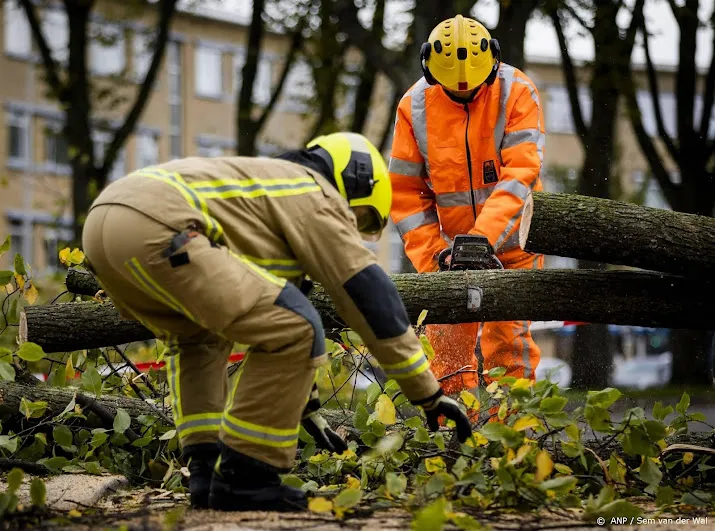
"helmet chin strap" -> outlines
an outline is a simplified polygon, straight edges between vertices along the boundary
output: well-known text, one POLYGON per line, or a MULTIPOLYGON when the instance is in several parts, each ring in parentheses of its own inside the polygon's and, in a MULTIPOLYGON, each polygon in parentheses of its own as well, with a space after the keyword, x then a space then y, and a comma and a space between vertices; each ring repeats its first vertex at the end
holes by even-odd
POLYGON ((466 104, 472 102, 479 91, 484 84, 482 83, 472 90, 471 94, 466 97, 459 97, 449 90, 442 86, 442 89, 448 97, 457 103, 466 104))

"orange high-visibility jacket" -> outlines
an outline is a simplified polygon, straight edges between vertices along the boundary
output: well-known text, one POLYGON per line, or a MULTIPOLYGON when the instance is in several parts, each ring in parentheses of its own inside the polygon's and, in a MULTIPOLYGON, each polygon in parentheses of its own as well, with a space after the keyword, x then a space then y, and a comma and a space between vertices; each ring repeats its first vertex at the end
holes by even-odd
POLYGON ((435 255, 450 244, 455 235, 468 233, 486 236, 505 265, 524 256, 517 239, 524 201, 530 190, 540 190, 545 139, 543 114, 537 89, 531 80, 517 68, 502 63, 495 81, 491 86, 483 85, 469 104, 456 103, 439 85, 429 85, 423 77, 404 95, 398 107, 389 168, 393 189, 392 218, 404 242, 406 254, 419 272, 437 271, 438 267, 435 255))

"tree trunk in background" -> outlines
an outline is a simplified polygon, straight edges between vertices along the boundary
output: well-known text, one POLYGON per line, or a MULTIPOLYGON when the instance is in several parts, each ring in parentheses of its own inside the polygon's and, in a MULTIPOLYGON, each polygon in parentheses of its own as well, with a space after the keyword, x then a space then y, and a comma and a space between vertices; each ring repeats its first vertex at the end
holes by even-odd
MULTIPOLYGON (((672 374, 670 383, 674 385, 694 385, 713 386, 713 376, 712 357, 713 353, 712 332, 700 330, 671 329, 670 341, 670 349, 673 355, 672 374)), ((715 327, 715 316, 713 322, 715 327)))
POLYGON ((524 50, 525 33, 526 25, 532 14, 541 0, 518 0, 520 1, 499 2, 499 19, 497 25, 492 33, 492 37, 498 39, 501 51, 502 61, 523 70, 526 64, 524 50))
POLYGON ((253 88, 258 69, 258 65, 264 29, 262 17, 265 4, 265 0, 253 0, 252 17, 247 38, 247 44, 245 50, 244 64, 241 70, 242 83, 238 98, 236 114, 237 138, 237 153, 241 156, 255 156, 257 138, 260 131, 260 126, 253 118, 253 88))

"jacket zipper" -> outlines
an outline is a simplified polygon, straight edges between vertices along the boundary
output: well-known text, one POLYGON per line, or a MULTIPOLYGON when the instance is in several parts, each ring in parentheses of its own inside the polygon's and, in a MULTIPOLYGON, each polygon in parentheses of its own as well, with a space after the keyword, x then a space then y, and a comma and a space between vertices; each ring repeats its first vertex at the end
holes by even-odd
POLYGON ((472 179, 473 179, 470 149, 468 139, 468 131, 470 120, 470 115, 468 105, 464 103, 464 109, 467 115, 467 124, 465 132, 465 137, 466 153, 469 176, 471 202, 475 223, 477 219, 475 196, 472 179))

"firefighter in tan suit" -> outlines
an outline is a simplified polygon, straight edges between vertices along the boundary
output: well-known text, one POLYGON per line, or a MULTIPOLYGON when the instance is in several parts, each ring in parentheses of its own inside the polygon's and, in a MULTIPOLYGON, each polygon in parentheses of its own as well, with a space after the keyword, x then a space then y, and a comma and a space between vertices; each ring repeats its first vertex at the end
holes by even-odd
POLYGON ((359 334, 390 378, 396 379, 407 398, 424 409, 430 429, 437 429, 440 414, 456 421, 461 442, 471 434, 467 418, 454 401, 443 395, 394 285, 361 241, 363 235, 378 237, 387 222, 391 201, 391 188, 386 165, 376 148, 360 134, 338 133, 314 139, 306 149, 290 152, 273 159, 237 157, 187 158, 140 170, 107 186, 93 203, 84 226, 83 246, 92 269, 123 315, 140 321, 168 345, 167 371, 173 414, 182 450, 189 463, 191 505, 226 510, 302 510, 308 505, 304 492, 280 484, 279 474, 294 466, 301 423, 321 447, 342 453, 347 446, 319 414, 315 370, 326 358, 322 321, 307 297, 305 275, 323 285, 343 319, 359 334), (227 380, 227 357, 234 342, 252 345, 230 389, 227 380))

